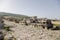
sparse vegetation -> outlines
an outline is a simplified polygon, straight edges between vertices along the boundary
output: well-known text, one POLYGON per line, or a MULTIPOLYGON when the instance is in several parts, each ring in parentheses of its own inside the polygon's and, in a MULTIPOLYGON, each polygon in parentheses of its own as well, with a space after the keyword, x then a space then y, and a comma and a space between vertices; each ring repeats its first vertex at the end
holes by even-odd
POLYGON ((8 16, 20 18, 30 18, 30 17, 23 15, 15 14, 3 12, 0 12, 0 16, 8 16))
POLYGON ((4 29, 7 31, 11 31, 10 26, 5 25, 4 29))
POLYGON ((52 24, 55 26, 60 26, 60 24, 52 24))

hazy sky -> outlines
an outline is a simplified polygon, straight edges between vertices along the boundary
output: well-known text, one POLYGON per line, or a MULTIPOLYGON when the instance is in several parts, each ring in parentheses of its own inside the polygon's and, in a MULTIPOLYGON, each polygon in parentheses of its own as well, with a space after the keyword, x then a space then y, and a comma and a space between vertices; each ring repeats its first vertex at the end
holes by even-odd
POLYGON ((46 17, 47 18, 59 18, 60 20, 60 0, 0 0, 0 12, 9 12, 13 13, 26 15, 31 16, 46 17))

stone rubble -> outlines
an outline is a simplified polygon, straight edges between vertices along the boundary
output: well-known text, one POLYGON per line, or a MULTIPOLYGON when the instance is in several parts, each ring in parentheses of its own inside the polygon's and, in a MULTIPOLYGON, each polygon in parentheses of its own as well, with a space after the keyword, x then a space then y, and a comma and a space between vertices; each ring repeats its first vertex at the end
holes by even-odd
POLYGON ((13 22, 7 21, 5 19, 5 24, 8 25, 14 26, 14 27, 10 29, 14 32, 11 32, 14 37, 18 40, 55 40, 58 36, 59 38, 60 32, 60 31, 46 30, 48 29, 35 28, 30 25, 30 26, 21 25, 13 22))

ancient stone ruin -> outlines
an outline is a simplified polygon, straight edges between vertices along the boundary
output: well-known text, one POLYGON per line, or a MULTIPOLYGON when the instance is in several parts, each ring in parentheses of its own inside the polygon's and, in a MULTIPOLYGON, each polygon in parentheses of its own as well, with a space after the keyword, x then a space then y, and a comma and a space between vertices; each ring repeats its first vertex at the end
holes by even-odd
POLYGON ((4 22, 2 17, 0 17, 0 40, 3 40, 4 38, 3 32, 4 26, 4 22))
POLYGON ((53 24, 52 24, 50 19, 44 18, 38 18, 35 16, 33 17, 32 17, 28 19, 25 19, 21 22, 24 26, 24 24, 27 25, 31 25, 35 27, 40 27, 50 29, 48 28, 53 28, 53 24))
POLYGON ((37 16, 32 16, 34 17, 27 18, 29 19, 23 18, 23 20, 11 17, 5 17, 5 19, 6 19, 13 22, 18 23, 20 23, 22 25, 27 25, 25 26, 32 25, 34 27, 41 27, 46 28, 47 26, 47 30, 48 29, 53 27, 53 24, 52 24, 50 19, 44 18, 37 18, 37 16), (20 22, 20 20, 21 20, 21 21, 20 22))
POLYGON ((2 17, 0 17, 0 29, 3 29, 4 27, 4 22, 2 17))

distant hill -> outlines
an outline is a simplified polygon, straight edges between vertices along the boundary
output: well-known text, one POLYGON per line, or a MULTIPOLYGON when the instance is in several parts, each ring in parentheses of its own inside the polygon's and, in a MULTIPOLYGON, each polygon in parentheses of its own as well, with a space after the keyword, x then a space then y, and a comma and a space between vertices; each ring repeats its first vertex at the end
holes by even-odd
POLYGON ((29 16, 17 14, 9 13, 4 12, 0 12, 0 16, 11 16, 15 17, 26 18, 31 18, 29 16))

